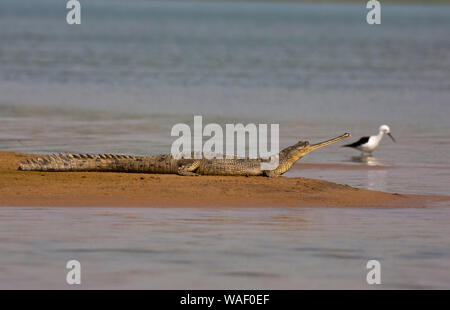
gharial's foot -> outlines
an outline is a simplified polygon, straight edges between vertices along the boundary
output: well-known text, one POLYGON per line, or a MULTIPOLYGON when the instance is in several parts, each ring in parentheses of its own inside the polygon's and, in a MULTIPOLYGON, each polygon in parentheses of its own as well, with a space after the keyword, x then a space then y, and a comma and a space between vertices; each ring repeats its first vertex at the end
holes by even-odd
POLYGON ((263 175, 270 178, 275 178, 280 176, 281 175, 277 173, 272 170, 265 170, 263 175))
POLYGON ((186 171, 182 171, 180 172, 179 170, 178 175, 183 176, 200 176, 199 174, 192 172, 186 171))
POLYGON ((185 166, 182 166, 178 168, 178 175, 185 176, 198 176, 200 175, 194 172, 198 167, 200 164, 200 160, 198 160, 189 165, 185 166))

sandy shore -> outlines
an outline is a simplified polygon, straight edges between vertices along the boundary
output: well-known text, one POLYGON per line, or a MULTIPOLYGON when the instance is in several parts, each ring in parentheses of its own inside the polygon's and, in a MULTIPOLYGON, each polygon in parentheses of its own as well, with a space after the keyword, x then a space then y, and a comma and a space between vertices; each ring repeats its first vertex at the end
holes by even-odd
MULTIPOLYGON (((254 207, 292 206, 387 207, 426 207, 437 201, 449 200, 449 197, 405 195, 394 194, 358 189, 352 187, 314 179, 281 177, 273 179, 262 177, 221 177, 209 176, 185 177, 174 175, 161 175, 139 174, 82 172, 76 173, 64 173, 26 172, 17 170, 20 161, 36 155, 32 155, 4 152, 0 152, 0 206, 97 206, 138 207, 254 207)), ((303 164, 295 168, 307 167, 303 164)))

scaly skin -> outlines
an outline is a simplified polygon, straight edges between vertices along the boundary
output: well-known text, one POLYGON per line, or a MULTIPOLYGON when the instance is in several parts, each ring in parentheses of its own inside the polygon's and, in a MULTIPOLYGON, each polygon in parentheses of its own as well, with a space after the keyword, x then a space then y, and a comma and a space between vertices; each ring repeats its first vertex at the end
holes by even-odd
POLYGON ((19 165, 19 170, 30 171, 73 171, 80 172, 85 171, 108 172, 144 173, 165 174, 177 174, 185 176, 194 175, 223 175, 246 176, 259 176, 276 177, 281 175, 290 169, 295 162, 310 152, 317 149, 344 139, 351 135, 347 133, 336 138, 312 145, 307 142, 300 141, 296 144, 283 149, 279 154, 279 164, 277 168, 273 170, 261 170, 261 162, 268 160, 258 159, 242 159, 236 158, 230 159, 222 158, 208 159, 204 158, 200 159, 176 159, 170 154, 164 155, 140 157, 136 156, 104 154, 98 155, 69 154, 49 155, 34 159, 31 159, 19 165))

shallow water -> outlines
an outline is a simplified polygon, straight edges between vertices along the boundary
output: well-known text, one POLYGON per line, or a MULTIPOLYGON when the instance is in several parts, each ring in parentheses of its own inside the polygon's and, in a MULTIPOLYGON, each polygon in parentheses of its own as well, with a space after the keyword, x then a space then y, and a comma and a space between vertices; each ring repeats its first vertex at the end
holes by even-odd
MULTIPOLYGON (((379 178, 375 182, 386 182, 385 191, 427 194, 448 194, 450 167, 450 105, 450 5, 382 5, 383 20, 381 26, 368 26, 365 21, 365 7, 359 4, 260 3, 129 1, 88 1, 83 4, 81 26, 68 26, 65 22, 66 7, 56 0, 24 1, 3 0, 0 6, 0 150, 29 152, 114 152, 131 154, 168 153, 174 140, 169 131, 177 123, 192 123, 194 114, 204 115, 204 123, 280 123, 281 147, 305 138, 314 142, 349 131, 355 136, 350 141, 364 135, 375 134, 382 123, 389 124, 398 143, 385 139, 374 155, 380 164, 402 168, 368 177, 366 171, 359 177, 351 173, 329 173, 330 180, 368 188, 369 178, 379 178)), ((305 157, 304 162, 365 164, 352 162, 355 151, 331 146, 305 157)), ((315 176, 322 172, 307 170, 303 176, 315 176)))
POLYGON ((226 289, 246 288, 277 289, 350 288, 365 289, 382 288, 386 289, 399 288, 403 289, 450 288, 450 219, 448 209, 407 209, 397 210, 371 209, 304 208, 207 210, 185 209, 165 209, 51 208, 2 208, 0 215, 0 288, 71 288, 65 281, 67 271, 64 266, 68 260, 75 259, 81 262, 81 288, 226 289), (382 285, 375 287, 366 284, 366 262, 372 259, 380 260, 382 285))

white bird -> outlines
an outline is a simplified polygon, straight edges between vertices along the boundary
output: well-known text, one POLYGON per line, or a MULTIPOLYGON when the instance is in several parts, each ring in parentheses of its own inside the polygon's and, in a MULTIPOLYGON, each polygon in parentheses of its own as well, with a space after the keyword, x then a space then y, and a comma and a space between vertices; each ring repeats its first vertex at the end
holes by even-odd
POLYGON ((378 135, 369 136, 363 137, 357 141, 351 144, 343 145, 343 147, 349 147, 357 149, 361 151, 361 152, 365 152, 371 154, 377 147, 382 139, 382 138, 386 133, 395 143, 396 141, 392 135, 391 135, 389 126, 385 125, 381 125, 383 126, 380 126, 378 135))

